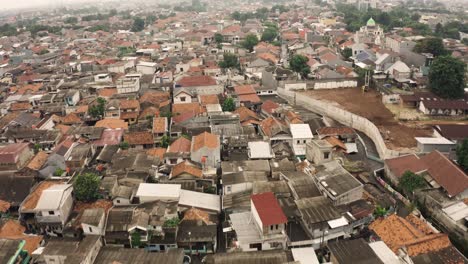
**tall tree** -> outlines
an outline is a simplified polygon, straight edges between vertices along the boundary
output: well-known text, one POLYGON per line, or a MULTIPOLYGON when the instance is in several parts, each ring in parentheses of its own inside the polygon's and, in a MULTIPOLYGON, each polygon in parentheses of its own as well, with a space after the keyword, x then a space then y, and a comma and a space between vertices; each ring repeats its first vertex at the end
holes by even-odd
POLYGON ((455 99, 464 97, 464 90, 466 83, 465 76, 466 64, 462 61, 460 59, 449 56, 441 56, 434 59, 429 71, 429 86, 432 92, 436 94, 441 97, 446 98, 455 99))
POLYGON ((419 189, 425 187, 426 185, 425 181, 423 177, 414 173, 410 171, 406 171, 400 179, 399 182, 399 187, 408 195, 410 194, 417 189, 419 189))
POLYGON ((90 173, 86 173, 78 176, 73 184, 75 196, 77 200, 87 202, 96 200, 98 198, 98 194, 100 183, 100 179, 96 174, 90 173))
POLYGON ((292 70, 300 74, 304 77, 306 77, 310 72, 310 68, 307 64, 308 60, 309 60, 306 56, 297 54, 293 56, 290 61, 290 66, 292 70))
POLYGON ((424 39, 417 43, 415 47, 414 46, 414 51, 418 52, 419 53, 430 53, 437 57, 438 56, 446 55, 448 53, 443 44, 443 42, 441 38, 436 38, 432 37, 434 38, 428 38, 424 39))
POLYGON ((468 139, 465 139, 462 143, 462 144, 457 147, 457 152, 456 150, 457 158, 457 163, 462 167, 464 171, 468 173, 468 139))
POLYGON ((222 34, 218 33, 216 33, 215 32, 214 37, 215 42, 219 44, 223 42, 224 38, 222 34))
POLYGON ((253 49, 258 43, 259 42, 257 36, 253 34, 248 34, 245 38, 243 42, 242 40, 241 46, 247 49, 251 52, 253 51, 253 49))
POLYGON ((236 109, 235 104, 233 98, 228 98, 223 102, 222 109, 224 111, 231 112, 235 110, 236 109))
POLYGON ((135 17, 133 23, 131 30, 133 32, 138 32, 142 31, 145 27, 145 21, 141 18, 139 17, 135 17))
POLYGON ((239 66, 239 63, 238 58, 236 55, 228 53, 225 53, 223 56, 223 62, 222 60, 219 64, 220 67, 225 69, 228 68, 235 68, 239 66))
POLYGON ((264 31, 261 37, 261 39, 262 41, 271 42, 275 40, 278 35, 278 32, 276 28, 271 27, 267 27, 264 31))
POLYGON ((341 53, 342 55, 345 59, 349 59, 352 55, 352 49, 348 47, 347 47, 343 49, 341 53))

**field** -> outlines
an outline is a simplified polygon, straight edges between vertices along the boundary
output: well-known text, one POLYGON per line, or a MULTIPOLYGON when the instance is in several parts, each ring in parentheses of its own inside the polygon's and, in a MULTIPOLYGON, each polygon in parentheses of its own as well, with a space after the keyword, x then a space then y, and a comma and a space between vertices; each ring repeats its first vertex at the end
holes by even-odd
POLYGON ((416 147, 416 141, 413 137, 420 137, 431 136, 433 130, 427 125, 422 125, 418 123, 407 123, 399 122, 395 119, 394 115, 382 102, 380 94, 374 90, 364 93, 359 88, 349 88, 345 89, 321 90, 307 91, 303 93, 315 99, 326 100, 341 108, 366 118, 375 124, 379 129, 383 137, 386 141, 387 147, 391 149, 409 148, 416 147))

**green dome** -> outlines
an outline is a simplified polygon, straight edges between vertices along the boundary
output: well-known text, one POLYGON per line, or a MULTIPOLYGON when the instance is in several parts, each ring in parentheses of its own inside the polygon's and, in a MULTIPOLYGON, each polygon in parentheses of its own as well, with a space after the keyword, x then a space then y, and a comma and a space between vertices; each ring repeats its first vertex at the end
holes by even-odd
POLYGON ((376 23, 372 17, 367 21, 367 26, 375 26, 376 24, 376 23))

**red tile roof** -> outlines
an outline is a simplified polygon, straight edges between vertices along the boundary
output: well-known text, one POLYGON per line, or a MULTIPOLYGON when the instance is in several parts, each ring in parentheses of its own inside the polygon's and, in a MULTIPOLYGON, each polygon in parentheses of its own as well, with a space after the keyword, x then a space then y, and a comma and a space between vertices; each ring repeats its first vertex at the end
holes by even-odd
POLYGON ((181 137, 176 140, 168 147, 167 152, 170 153, 186 152, 190 152, 191 145, 191 141, 188 139, 184 137, 181 137))
POLYGON ((158 157, 161 160, 163 160, 165 154, 167 149, 165 148, 153 148, 146 151, 147 155, 152 156, 158 157))
POLYGON ((219 147, 219 140, 218 136, 207 132, 203 133, 193 137, 193 147, 192 151, 196 151, 200 149, 201 148, 206 147, 212 149, 219 147))
POLYGON ((217 83, 215 79, 209 76, 203 75, 199 76, 186 76, 182 78, 178 81, 178 84, 183 87, 203 86, 212 86, 217 84, 217 83))
POLYGON ((124 130, 119 128, 120 129, 105 129, 102 134, 100 139, 93 142, 94 145, 99 146, 112 145, 116 145, 120 144, 121 141, 123 136, 124 130))
POLYGON ((263 226, 267 226, 287 223, 287 219, 275 196, 272 192, 265 192, 267 193, 256 194, 251 196, 251 199, 260 218, 263 226))
POLYGON ((414 173, 425 171, 427 171, 430 175, 439 185, 443 187, 450 196, 455 196, 462 192, 468 188, 468 175, 464 173, 461 169, 445 156, 436 150, 420 158, 415 155, 411 155, 385 160, 385 163, 396 177, 401 177, 405 171, 410 171, 414 173))
POLYGON ((198 178, 202 178, 202 170, 193 164, 188 161, 184 161, 174 166, 172 170, 172 174, 171 177, 176 177, 184 173, 189 174, 198 178))
POLYGON ((164 117, 153 118, 153 133, 163 133, 167 132, 167 119, 168 118, 164 117))
POLYGON ((124 135, 124 140, 130 144, 131 145, 149 145, 154 144, 154 140, 153 135, 151 132, 147 131, 143 131, 139 132, 132 132, 124 135))
POLYGON ((278 108, 279 106, 280 105, 270 100, 266 100, 268 101, 263 102, 262 106, 262 110, 269 114, 272 114, 274 110, 278 108))

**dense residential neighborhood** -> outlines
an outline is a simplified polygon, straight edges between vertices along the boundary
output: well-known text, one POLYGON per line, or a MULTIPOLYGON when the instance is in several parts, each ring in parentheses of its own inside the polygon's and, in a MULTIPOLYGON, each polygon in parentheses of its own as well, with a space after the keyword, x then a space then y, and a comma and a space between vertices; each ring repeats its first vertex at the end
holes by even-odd
POLYGON ((229 1, 74 0, 17 2, 0 3, 0 264, 124 264, 128 263, 183 264, 257 264, 374 263, 409 264, 468 263, 468 67, 468 13, 466 1, 295 0, 229 1))

